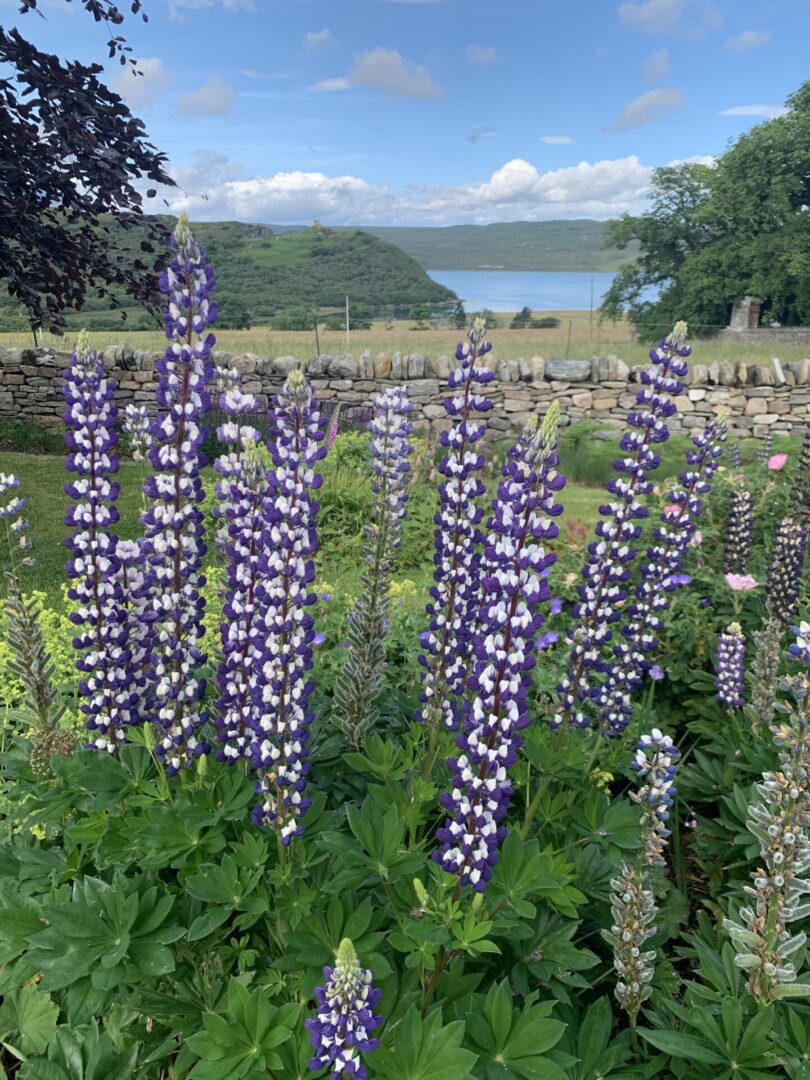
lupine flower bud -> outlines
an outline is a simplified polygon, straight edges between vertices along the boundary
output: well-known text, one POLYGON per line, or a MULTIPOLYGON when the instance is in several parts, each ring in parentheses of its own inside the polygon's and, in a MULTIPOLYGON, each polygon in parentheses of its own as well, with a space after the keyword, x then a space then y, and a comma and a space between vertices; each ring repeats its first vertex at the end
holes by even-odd
POLYGON ((746 574, 753 543, 753 497, 746 489, 737 489, 732 494, 727 519, 723 573, 746 574))
POLYGON ((789 625, 795 617, 797 600, 804 561, 807 536, 807 527, 789 517, 781 521, 774 538, 772 557, 768 575, 766 598, 766 606, 769 614, 778 619, 785 626, 789 625))
POLYGON ((379 1041, 371 1036, 384 1019, 373 1011, 381 996, 381 991, 372 986, 373 972, 360 966, 353 944, 349 939, 343 939, 338 950, 334 967, 324 967, 325 984, 314 991, 319 1006, 317 1018, 305 1021, 315 1053, 308 1066, 311 1070, 330 1068, 330 1080, 340 1080, 350 1077, 360 1080, 367 1080, 367 1072, 360 1059, 360 1054, 374 1050, 379 1046, 379 1041))
POLYGON ((739 623, 733 622, 718 637, 715 665, 715 685, 717 699, 731 711, 742 707, 744 696, 744 681, 745 639, 739 623))
POLYGON ((134 460, 138 461, 142 460, 152 445, 153 439, 148 411, 145 405, 140 406, 133 403, 128 403, 125 409, 123 427, 124 432, 128 439, 129 446, 134 460))
POLYGON ((269 444, 273 465, 268 475, 268 491, 264 500, 261 560, 259 564, 257 643, 261 651, 257 675, 256 700, 257 712, 250 747, 250 761, 257 773, 256 788, 260 798, 253 812, 254 823, 272 825, 285 846, 304 831, 300 820, 310 801, 304 795, 309 764, 307 756, 308 729, 313 717, 308 704, 313 685, 310 675, 315 634, 313 617, 308 612, 318 597, 311 587, 315 575, 314 558, 318 546, 316 524, 319 507, 313 496, 323 481, 315 466, 327 453, 324 445, 325 418, 318 412, 310 385, 300 371, 290 373, 271 413, 271 436, 269 444))
POLYGON ((201 649, 204 609, 202 563, 206 549, 201 504, 205 496, 199 472, 205 463, 201 448, 207 434, 200 422, 211 406, 206 386, 212 375, 211 351, 215 338, 205 328, 216 320, 217 311, 209 296, 214 286, 213 272, 191 234, 186 216, 182 214, 170 242, 174 255, 159 281, 166 298, 165 318, 168 347, 156 367, 159 377, 157 394, 158 414, 150 429, 155 443, 147 455, 155 473, 147 479, 144 492, 151 504, 142 517, 145 528, 142 552, 151 574, 153 634, 149 659, 149 674, 154 693, 152 718, 164 731, 155 751, 171 776, 210 748, 197 737, 206 717, 201 709, 206 684, 199 674, 204 658, 201 649))
POLYGON ((471 885, 476 892, 483 892, 498 858, 498 846, 505 833, 504 821, 513 789, 507 773, 523 740, 520 733, 529 722, 526 696, 535 662, 535 648, 544 620, 540 605, 551 600, 547 577, 556 557, 545 545, 556 537, 559 529, 551 519, 563 511, 554 499, 566 481, 558 472, 556 447, 559 406, 553 402, 543 425, 527 424, 504 465, 485 546, 481 601, 473 638, 474 664, 469 683, 472 699, 465 704, 463 732, 455 739, 461 753, 447 760, 453 787, 441 797, 449 818, 436 835, 442 846, 432 856, 445 870, 458 876, 460 886, 471 885))
POLYGON ((602 518, 596 528, 596 539, 588 548, 589 556, 582 572, 584 583, 578 587, 579 601, 573 612, 575 628, 565 674, 558 687, 559 703, 552 727, 569 722, 584 728, 590 723, 583 704, 590 699, 592 672, 603 668, 603 650, 612 638, 611 626, 619 617, 618 605, 626 598, 631 565, 637 554, 633 545, 641 536, 641 521, 648 516, 648 511, 638 498, 653 491, 649 476, 661 460, 653 448, 669 438, 666 421, 677 412, 673 398, 683 391, 682 379, 689 369, 686 360, 691 351, 685 344, 686 323, 677 323, 672 333, 649 353, 653 367, 640 375, 644 388, 636 395, 640 410, 627 416, 630 427, 619 444, 624 455, 613 463, 619 476, 607 485, 614 500, 600 507, 602 518))
POLYGON ((412 407, 405 386, 382 391, 375 399, 375 417, 369 425, 373 463, 371 524, 366 527, 361 597, 351 614, 348 627, 347 656, 335 684, 335 722, 352 746, 359 746, 377 718, 376 702, 382 687, 386 621, 388 610, 388 594, 393 552, 399 546, 408 497, 407 488, 410 466, 412 424, 407 418, 412 407))
POLYGON ((642 845, 635 864, 623 863, 617 876, 611 882, 611 905, 613 924, 610 931, 603 931, 602 936, 613 946, 614 966, 618 976, 614 995, 630 1017, 631 1025, 635 1025, 640 1006, 650 995, 656 955, 654 950, 644 950, 645 943, 654 935, 657 909, 649 883, 651 870, 666 864, 663 855, 670 833, 667 824, 676 789, 673 784, 675 769, 680 754, 670 738, 654 728, 651 733, 641 737, 631 767, 645 783, 630 797, 642 807, 641 832, 642 845))
POLYGON ((426 605, 430 628, 420 637, 424 650, 419 659, 424 668, 421 717, 432 728, 442 725, 455 730, 458 726, 459 708, 468 671, 467 659, 480 597, 480 553, 482 508, 476 502, 486 489, 480 475, 485 459, 474 447, 485 434, 486 424, 472 415, 490 411, 493 403, 474 389, 491 381, 494 373, 478 365, 478 360, 491 349, 490 343, 481 339, 482 330, 475 327, 468 333, 469 343, 459 344, 456 355, 460 365, 450 376, 449 385, 456 394, 444 400, 444 409, 455 426, 440 434, 440 441, 447 450, 438 468, 443 480, 439 485, 440 510, 435 516, 434 584, 430 590, 431 601, 426 605))

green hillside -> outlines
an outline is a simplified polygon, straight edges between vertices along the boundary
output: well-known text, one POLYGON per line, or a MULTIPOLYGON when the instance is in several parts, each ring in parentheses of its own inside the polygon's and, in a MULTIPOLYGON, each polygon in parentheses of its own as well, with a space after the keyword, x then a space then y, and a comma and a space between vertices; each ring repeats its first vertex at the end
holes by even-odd
MULTIPOLYGON (((192 229, 215 269, 218 284, 216 296, 223 313, 246 310, 254 324, 268 321, 274 314, 298 304, 322 310, 342 307, 348 294, 354 304, 368 304, 375 312, 391 306, 405 313, 415 304, 439 305, 455 301, 455 293, 431 279, 417 262, 393 244, 358 230, 334 230, 315 227, 297 231, 285 230, 283 236, 268 226, 230 222, 192 223, 192 229)), ((109 303, 90 296, 82 313, 68 316, 68 328, 106 329, 120 327, 120 311, 109 311, 109 303)), ((5 297, 0 297, 0 330, 26 329, 26 322, 5 297)), ((138 253, 142 235, 137 228, 121 233, 118 248, 123 259, 138 253)), ((139 329, 154 325, 145 311, 125 307, 130 327, 139 329)), ((169 230, 174 219, 160 218, 169 230)))
POLYGON ((469 225, 442 227, 364 227, 365 231, 396 245, 426 268, 440 270, 502 269, 516 271, 615 271, 636 257, 637 247, 631 247, 624 251, 603 248, 605 223, 587 219, 502 223, 481 226, 469 225))

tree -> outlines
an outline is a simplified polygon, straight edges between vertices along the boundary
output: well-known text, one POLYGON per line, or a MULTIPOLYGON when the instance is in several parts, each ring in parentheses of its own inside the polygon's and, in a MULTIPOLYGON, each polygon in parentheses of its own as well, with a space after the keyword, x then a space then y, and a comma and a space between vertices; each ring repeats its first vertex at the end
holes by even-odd
MULTIPOLYGON (((157 301, 157 268, 164 256, 165 229, 156 222, 140 243, 141 252, 154 259, 124 259, 116 251, 116 233, 144 220, 139 182, 174 185, 165 171, 166 158, 147 141, 143 123, 132 115, 122 99, 99 80, 102 65, 65 61, 39 50, 16 29, 0 27, 0 279, 13 299, 23 305, 33 328, 45 325, 60 333, 66 308, 81 309, 89 289, 118 307, 117 288, 148 307, 157 301)), ((120 25, 124 17, 110 0, 81 0, 84 10, 109 27, 120 25)), ((110 56, 130 64, 124 39, 111 33, 107 43, 110 56)), ((22 13, 35 9, 36 0, 22 0, 22 13)), ((131 12, 138 13, 141 0, 131 0, 131 12)))
POLYGON ((228 293, 222 293, 217 300, 218 315, 217 324, 222 329, 250 329, 252 322, 250 312, 241 298, 228 293))
POLYGON ((652 208, 636 218, 628 215, 609 223, 604 243, 624 248, 634 238, 642 244, 638 259, 618 273, 603 301, 601 312, 613 320, 626 313, 642 337, 653 339, 661 336, 676 318, 686 318, 700 334, 727 325, 733 303, 746 294, 762 300, 762 319, 792 326, 810 321, 810 81, 789 98, 787 114, 765 122, 739 137, 713 168, 695 163, 659 169, 654 172, 652 208))
POLYGON ((511 329, 524 329, 530 326, 532 318, 532 312, 529 307, 525 306, 518 312, 517 312, 511 321, 510 326, 511 329))
POLYGON ((315 325, 316 317, 312 308, 298 305, 286 308, 273 317, 272 325, 275 330, 297 331, 312 330, 315 325))

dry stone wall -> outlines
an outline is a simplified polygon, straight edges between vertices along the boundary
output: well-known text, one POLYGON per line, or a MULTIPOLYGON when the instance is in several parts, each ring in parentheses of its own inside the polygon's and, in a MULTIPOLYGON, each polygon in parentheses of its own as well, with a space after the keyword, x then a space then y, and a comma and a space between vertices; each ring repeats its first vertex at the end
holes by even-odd
MULTIPOLYGON (((487 422, 493 437, 506 437, 519 428, 532 413, 544 411, 552 399, 560 402, 563 425, 585 418, 620 426, 635 403, 637 373, 612 354, 585 361, 538 357, 492 362, 496 377, 486 390, 495 406, 487 422)), ((803 428, 810 418, 810 359, 782 365, 777 361, 768 366, 721 361, 707 366, 696 363, 691 366, 687 391, 678 401, 679 412, 671 426, 675 431, 703 427, 710 416, 727 410, 732 434, 757 436, 803 428)), ((369 405, 373 394, 389 384, 408 383, 415 408, 414 418, 419 428, 440 431, 447 423, 441 401, 449 394, 445 382, 455 362, 449 355, 432 359, 420 354, 364 354, 321 355, 308 360, 306 369, 318 398, 353 406, 369 405)), ((0 416, 27 420, 51 427, 62 424, 61 380, 69 354, 45 349, 0 350, 0 416)), ((107 368, 117 382, 120 405, 135 401, 154 408, 156 353, 119 344, 104 351, 107 368)), ((262 410, 290 371, 300 366, 300 359, 290 356, 270 358, 250 354, 232 355, 218 351, 215 362, 233 365, 243 371, 245 391, 257 394, 262 410)))

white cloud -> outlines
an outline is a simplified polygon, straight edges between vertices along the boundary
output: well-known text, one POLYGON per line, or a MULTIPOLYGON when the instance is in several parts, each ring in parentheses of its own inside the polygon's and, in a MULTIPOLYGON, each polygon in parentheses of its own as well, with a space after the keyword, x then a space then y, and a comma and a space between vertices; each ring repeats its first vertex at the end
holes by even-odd
POLYGON ((497 59, 498 55, 496 48, 490 45, 470 44, 465 51, 465 55, 468 62, 479 65, 487 65, 492 63, 497 59))
POLYGON ((568 135, 545 135, 540 137, 540 141, 546 144, 553 145, 569 145, 573 143, 573 138, 568 135))
POLYGON ((626 0, 618 7, 618 14, 621 21, 628 26, 656 36, 665 34, 689 37, 700 37, 710 30, 718 29, 721 24, 721 20, 712 0, 626 0))
POLYGON ((179 111, 189 115, 224 117, 230 115, 236 96, 234 89, 218 75, 212 75, 202 86, 181 96, 178 102, 179 111))
POLYGON ((646 92, 624 106, 614 124, 604 131, 611 133, 621 132, 652 123, 659 119, 667 110, 683 106, 685 102, 682 91, 675 88, 670 89, 659 89, 646 92))
POLYGON ((219 5, 230 11, 256 11, 256 5, 255 0, 169 0, 169 10, 170 18, 174 21, 183 21, 183 9, 189 9, 194 10, 215 7, 219 5))
POLYGON ((468 141, 474 144, 480 140, 496 136, 498 133, 498 128, 487 125, 478 125, 473 127, 467 137, 468 141))
POLYGON ((762 47, 770 40, 771 35, 770 31, 761 32, 752 30, 748 30, 742 32, 731 38, 726 43, 726 48, 735 52, 740 52, 752 51, 762 47))
POLYGON ((729 116, 752 117, 758 117, 771 119, 786 115, 789 110, 785 106, 769 104, 751 104, 749 105, 741 105, 729 108, 721 111, 720 115, 729 116))
POLYGON ((441 99, 445 97, 445 90, 433 81, 425 66, 411 66, 396 49, 378 48, 355 55, 353 66, 347 76, 320 80, 311 88, 316 91, 334 92, 346 90, 351 87, 370 86, 402 98, 423 99, 441 99))
POLYGON ((136 109, 149 105, 164 93, 169 83, 169 77, 162 60, 158 58, 145 58, 137 61, 137 75, 128 65, 117 70, 115 75, 110 81, 111 88, 121 96, 131 106, 136 109))
POLYGON ((671 73, 671 64, 668 47, 663 47, 647 56, 642 63, 642 69, 644 77, 648 82, 660 82, 668 78, 671 73))
POLYGON ((193 219, 304 223, 316 218, 332 224, 420 224, 483 223, 507 220, 537 220, 571 217, 604 218, 641 210, 649 190, 652 167, 642 164, 636 156, 587 163, 541 173, 525 159, 509 160, 486 180, 459 186, 427 186, 396 190, 350 175, 330 176, 322 172, 293 171, 249 178, 239 167, 220 155, 203 155, 192 165, 174 172, 183 190, 163 190, 173 212, 187 211, 193 219))
POLYGON ((329 29, 324 28, 318 31, 307 32, 304 36, 304 43, 307 51, 314 52, 323 47, 332 43, 333 41, 332 35, 329 29))

